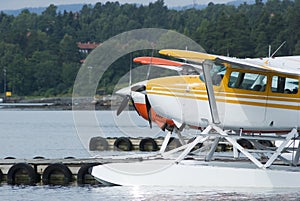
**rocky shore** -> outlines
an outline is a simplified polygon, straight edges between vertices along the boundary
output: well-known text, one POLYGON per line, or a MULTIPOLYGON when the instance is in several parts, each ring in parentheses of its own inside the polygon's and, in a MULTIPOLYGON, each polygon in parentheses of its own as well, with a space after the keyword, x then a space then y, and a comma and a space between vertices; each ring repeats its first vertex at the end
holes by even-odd
POLYGON ((74 109, 79 110, 109 110, 113 108, 115 109, 120 103, 122 97, 108 95, 107 96, 95 97, 79 97, 74 98, 70 97, 63 97, 41 98, 28 99, 16 98, 9 98, 3 101, 2 107, 15 107, 19 108, 20 107, 24 108, 24 107, 28 108, 37 107, 50 109, 61 110, 70 110, 74 109))

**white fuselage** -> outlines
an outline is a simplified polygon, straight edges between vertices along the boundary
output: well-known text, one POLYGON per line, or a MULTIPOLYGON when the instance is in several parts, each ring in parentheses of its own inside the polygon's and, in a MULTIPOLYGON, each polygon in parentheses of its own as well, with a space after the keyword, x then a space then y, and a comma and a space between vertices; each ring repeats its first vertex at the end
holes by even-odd
MULTIPOLYGON (((274 92, 273 84, 271 86, 272 75, 263 75, 268 78, 264 80, 265 87, 264 91, 255 91, 254 89, 248 90, 240 88, 231 88, 228 83, 229 77, 229 71, 224 77, 222 82, 218 86, 214 86, 214 93, 217 106, 217 110, 221 124, 219 125, 226 129, 238 130, 241 129, 255 131, 287 131, 300 126, 299 115, 299 105, 300 99, 298 91, 292 94, 274 92)), ((158 114, 182 123, 200 127, 206 127, 212 120, 205 84, 200 80, 199 76, 176 76, 172 77, 160 78, 148 81, 147 86, 147 92, 151 105, 158 114)), ((298 87, 298 82, 291 87, 298 87)), ((292 79, 298 81, 297 77, 292 79)))

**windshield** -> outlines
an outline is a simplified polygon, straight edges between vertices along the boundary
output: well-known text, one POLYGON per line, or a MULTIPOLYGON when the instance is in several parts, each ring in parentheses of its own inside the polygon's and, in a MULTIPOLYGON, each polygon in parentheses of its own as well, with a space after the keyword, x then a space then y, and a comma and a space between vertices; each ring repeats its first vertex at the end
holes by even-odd
MULTIPOLYGON (((226 67, 222 64, 216 64, 214 63, 212 68, 210 72, 210 73, 212 80, 213 85, 218 86, 219 86, 226 72, 226 67)), ((201 79, 204 83, 204 78, 203 71, 200 75, 200 81, 201 79)))

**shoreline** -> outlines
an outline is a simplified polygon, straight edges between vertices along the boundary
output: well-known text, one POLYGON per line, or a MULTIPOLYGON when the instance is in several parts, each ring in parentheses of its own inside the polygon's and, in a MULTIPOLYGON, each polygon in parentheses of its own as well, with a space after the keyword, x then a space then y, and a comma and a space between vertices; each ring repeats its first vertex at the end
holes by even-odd
MULTIPOLYGON (((89 97, 81 97, 77 98, 69 97, 62 97, 40 98, 27 99, 15 98, 9 98, 4 102, 0 103, 0 109, 22 108, 31 109, 36 108, 54 110, 110 110, 114 110, 118 108, 122 99, 118 96, 114 96, 108 95, 97 98, 89 97)), ((133 110, 133 106, 129 105, 129 110, 133 110)))

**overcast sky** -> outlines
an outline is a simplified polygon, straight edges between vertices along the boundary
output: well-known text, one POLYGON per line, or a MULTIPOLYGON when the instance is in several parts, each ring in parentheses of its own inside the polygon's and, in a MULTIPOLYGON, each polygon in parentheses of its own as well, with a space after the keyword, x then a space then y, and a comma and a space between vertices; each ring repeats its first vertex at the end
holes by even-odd
MULTIPOLYGON (((51 4, 57 5, 68 4, 79 3, 90 4, 94 4, 98 2, 102 2, 103 3, 107 1, 105 0, 0 0, 0 10, 5 10, 25 8, 32 7, 46 7, 50 5, 51 4)), ((193 4, 193 2, 197 3, 198 4, 208 4, 209 2, 220 3, 224 3, 232 0, 164 0, 165 4, 170 7, 179 6, 183 6, 193 4)), ((121 3, 132 3, 143 4, 147 4, 150 2, 155 2, 155 0, 117 0, 121 3)), ((115 0, 111 0, 112 2, 117 1, 115 0)))

